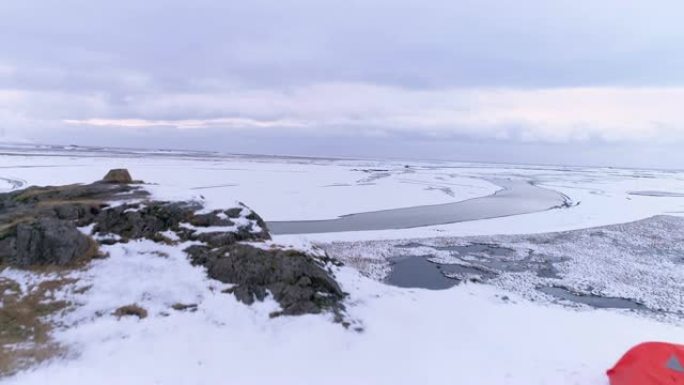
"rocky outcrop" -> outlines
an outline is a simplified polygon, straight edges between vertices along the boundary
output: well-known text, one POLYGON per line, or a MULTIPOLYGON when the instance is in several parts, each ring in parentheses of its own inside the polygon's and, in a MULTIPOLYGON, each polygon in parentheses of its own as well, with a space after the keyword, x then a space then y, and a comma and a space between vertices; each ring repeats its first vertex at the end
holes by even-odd
POLYGON ((213 247, 219 247, 229 245, 241 241, 262 241, 270 239, 268 231, 257 224, 264 222, 260 217, 245 207, 249 214, 245 216, 247 223, 239 226, 229 219, 227 210, 216 210, 210 213, 197 214, 197 211, 202 209, 201 205, 195 202, 170 202, 148 201, 141 204, 126 204, 103 210, 93 219, 95 234, 116 234, 124 241, 144 238, 162 242, 163 232, 171 231, 175 233, 181 241, 201 241, 213 247), (216 231, 211 231, 211 227, 216 227, 216 231))
POLYGON ((104 210, 94 218, 94 234, 115 234, 119 236, 125 241, 144 238, 156 240, 160 232, 171 230, 180 230, 180 224, 191 220, 194 214, 201 206, 195 203, 189 202, 174 203, 153 201, 142 204, 126 204, 104 210))
POLYGON ((242 303, 251 304, 256 300, 263 300, 270 294, 281 305, 282 310, 271 315, 298 315, 310 313, 319 313, 326 310, 332 310, 339 318, 343 308, 341 302, 345 295, 326 267, 326 263, 297 250, 271 249, 264 249, 244 244, 235 244, 215 249, 204 246, 193 246, 186 250, 191 256, 192 262, 206 267, 209 277, 225 283, 235 284, 230 290, 242 303))
POLYGON ((85 263, 98 254, 98 244, 113 244, 138 239, 148 239, 162 243, 193 242, 186 250, 193 264, 206 267, 209 277, 235 286, 230 291, 240 301, 246 304, 265 299, 269 294, 281 305, 282 310, 272 315, 295 315, 332 311, 340 322, 342 318, 344 294, 335 280, 331 270, 331 260, 310 255, 300 251, 257 247, 271 238, 262 218, 244 205, 227 209, 201 213, 202 205, 197 202, 169 202, 150 200, 149 195, 140 185, 131 185, 132 178, 127 170, 112 170, 102 181, 87 185, 76 185, 53 187, 35 187, 0 195, 0 263, 22 268, 39 265, 52 265, 65 266, 85 263))
POLYGON ((34 221, 17 225, 15 238, 7 237, 10 243, 9 263, 17 266, 44 265, 48 264, 59 265, 64 265, 87 261, 97 254, 97 244, 88 236, 79 231, 72 222, 60 220, 55 218, 39 218, 34 221))
POLYGON ((101 182, 107 183, 128 184, 133 183, 133 180, 128 170, 126 169, 111 169, 105 176, 101 182))
POLYGON ((95 184, 52 187, 35 187, 0 195, 0 263, 23 267, 38 265, 68 265, 86 262, 97 254, 97 245, 89 235, 83 233, 77 228, 93 223, 109 206, 108 201, 115 199, 138 199, 148 195, 145 191, 122 185, 95 184))

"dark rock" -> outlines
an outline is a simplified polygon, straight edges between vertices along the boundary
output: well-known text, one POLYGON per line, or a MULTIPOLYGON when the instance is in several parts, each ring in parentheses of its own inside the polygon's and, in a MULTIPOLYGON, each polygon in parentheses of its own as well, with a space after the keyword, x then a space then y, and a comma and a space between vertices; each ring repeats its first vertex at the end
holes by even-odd
POLYGON ((16 260, 16 233, 4 233, 0 235, 0 263, 4 264, 8 264, 15 260, 16 260))
MULTIPOLYGON (((98 255, 97 243, 89 236, 81 232, 78 227, 92 226, 92 233, 98 236, 101 244, 110 244, 143 238, 166 244, 173 242, 161 233, 173 231, 181 241, 191 241, 196 244, 186 249, 193 264, 205 266, 210 277, 226 283, 236 284, 230 291, 241 302, 250 304, 257 300, 264 300, 270 293, 283 309, 272 316, 294 315, 332 311, 339 322, 344 308, 342 301, 345 296, 336 282, 330 266, 339 262, 326 257, 316 258, 297 251, 278 249, 263 250, 239 242, 262 242, 271 238, 262 218, 245 206, 199 214, 201 204, 194 202, 167 202, 147 200, 149 193, 130 183, 130 175, 124 170, 112 170, 104 181, 91 184, 50 187, 35 187, 0 195, 0 262, 17 267, 27 267, 37 265, 67 265, 85 262, 98 255), (129 203, 110 206, 111 201, 142 201, 142 203, 129 203), (237 219, 244 216, 250 224, 236 226, 237 219), (229 232, 220 228, 232 227, 229 232)), ((136 315, 143 319, 146 315, 145 310, 130 304, 115 311, 116 316, 136 315)))
POLYGON ((187 304, 177 303, 173 305, 172 304, 172 309, 176 310, 177 311, 186 311, 193 312, 197 311, 198 305, 196 304, 187 304))
POLYGON ((207 266, 209 262, 214 260, 220 257, 224 253, 223 249, 217 248, 213 249, 205 245, 193 245, 183 250, 190 256, 190 260, 193 265, 207 266))
POLYGON ((58 219, 76 221, 82 221, 86 223, 92 222, 92 219, 100 212, 101 206, 97 204, 77 203, 66 203, 54 206, 53 208, 55 215, 58 219))
POLYGON ((193 237, 194 240, 198 240, 208 245, 212 248, 217 248, 222 247, 229 246, 239 241, 246 241, 251 237, 251 233, 247 232, 212 232, 210 233, 201 233, 193 237))
POLYGON ((43 204, 47 206, 56 205, 67 203, 87 203, 94 204, 109 200, 122 199, 142 198, 148 196, 148 193, 134 186, 97 183, 86 185, 51 186, 43 187, 33 187, 4 194, 0 194, 0 208, 16 208, 22 206, 30 206, 38 204, 43 204))
POLYGON ((152 201, 140 206, 136 205, 124 205, 102 210, 94 220, 95 224, 94 232, 104 234, 117 234, 126 240, 145 238, 160 241, 165 240, 158 233, 172 230, 183 240, 201 241, 213 247, 223 247, 239 241, 261 241, 271 238, 266 231, 253 232, 251 226, 239 228, 232 232, 223 231, 207 232, 198 232, 182 227, 181 223, 188 223, 196 227, 225 226, 233 226, 233 221, 217 216, 218 212, 196 215, 195 212, 201 209, 201 205, 193 202, 158 202, 152 201))
POLYGON ((230 218, 236 218, 240 217, 242 212, 243 208, 239 207, 235 207, 227 210, 224 210, 224 213, 230 218))
POLYGON ((266 223, 260 216, 253 211, 251 211, 246 217, 247 219, 255 221, 257 225, 262 229, 261 233, 265 235, 269 240, 271 238, 270 237, 266 223))
POLYGON ((193 226, 201 227, 220 226, 231 226, 235 224, 227 218, 222 218, 218 215, 222 211, 215 211, 208 214, 202 214, 194 215, 190 221, 193 226))
POLYGON ((105 234, 116 234, 127 240, 144 238, 153 239, 162 231, 178 229, 180 222, 189 222, 194 213, 195 205, 184 203, 148 202, 144 206, 130 205, 123 205, 101 211, 99 215, 94 219, 95 225, 95 232, 105 234))
POLYGON ((248 304, 265 299, 269 291, 283 310, 273 315, 297 315, 311 313, 319 313, 326 310, 331 310, 338 314, 344 309, 342 301, 345 296, 336 281, 326 270, 322 263, 300 251, 276 249, 272 250, 265 250, 242 244, 233 245, 217 249, 199 246, 192 246, 186 250, 191 256, 193 263, 206 266, 209 277, 225 283, 236 284, 231 290, 239 301, 248 304))
POLYGON ((91 224, 107 206, 108 200, 121 199, 137 199, 146 197, 148 193, 135 187, 124 185, 95 184, 80 185, 33 187, 0 195, 0 262, 10 264, 16 267, 27 267, 33 265, 69 265, 87 261, 97 255, 97 244, 89 237, 76 228, 91 224))
POLYGON ((51 218, 40 218, 32 222, 17 224, 14 239, 8 241, 4 250, 0 249, 4 261, 18 266, 44 265, 48 264, 57 265, 68 265, 87 261, 97 254, 97 245, 91 238, 79 231, 72 222, 51 218))
POLYGON ((111 169, 105 176, 101 182, 107 183, 124 184, 129 184, 134 182, 128 170, 126 169, 111 169))

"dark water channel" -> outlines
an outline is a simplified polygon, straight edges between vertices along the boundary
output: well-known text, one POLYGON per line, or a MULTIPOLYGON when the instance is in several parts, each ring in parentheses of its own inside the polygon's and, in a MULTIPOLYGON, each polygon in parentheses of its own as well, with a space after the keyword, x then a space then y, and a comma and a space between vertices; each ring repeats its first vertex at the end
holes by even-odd
POLYGON ((570 202, 569 198, 559 192, 537 186, 528 181, 503 179, 491 180, 502 188, 493 195, 445 204, 427 205, 360 213, 327 220, 275 221, 266 223, 272 234, 295 234, 382 230, 411 228, 501 217, 537 212, 569 206, 570 202))

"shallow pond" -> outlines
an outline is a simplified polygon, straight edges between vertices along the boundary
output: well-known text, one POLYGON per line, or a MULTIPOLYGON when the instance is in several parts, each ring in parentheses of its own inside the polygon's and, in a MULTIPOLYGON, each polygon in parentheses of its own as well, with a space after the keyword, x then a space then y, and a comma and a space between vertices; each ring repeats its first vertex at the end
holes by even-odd
POLYGON ((563 287, 538 287, 537 290, 544 293, 559 299, 577 303, 581 303, 596 308, 613 308, 624 309, 645 310, 649 308, 633 300, 624 298, 599 296, 591 294, 575 293, 563 287))
MULTIPOLYGON (((562 260, 545 260, 539 256, 533 258, 531 254, 521 259, 514 250, 490 244, 475 244, 452 246, 431 246, 418 243, 410 243, 395 246, 400 249, 420 249, 421 253, 430 249, 452 252, 449 263, 437 263, 433 254, 401 256, 393 259, 390 272, 385 281, 389 284, 400 287, 439 290, 450 288, 464 281, 485 282, 502 274, 529 271, 542 278, 560 278, 554 264, 562 260)), ((537 290, 554 298, 587 305, 596 308, 609 308, 643 310, 649 310, 646 306, 627 298, 607 297, 586 293, 577 293, 561 286, 538 286, 537 290)))

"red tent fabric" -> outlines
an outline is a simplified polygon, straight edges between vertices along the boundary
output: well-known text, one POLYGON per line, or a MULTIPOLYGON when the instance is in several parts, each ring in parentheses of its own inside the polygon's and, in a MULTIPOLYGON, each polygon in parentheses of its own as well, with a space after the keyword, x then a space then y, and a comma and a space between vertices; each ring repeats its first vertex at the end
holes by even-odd
POLYGON ((613 368, 607 371, 611 385, 669 385, 684 384, 684 346, 659 342, 648 342, 636 346, 627 352, 617 363, 613 368))

